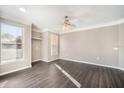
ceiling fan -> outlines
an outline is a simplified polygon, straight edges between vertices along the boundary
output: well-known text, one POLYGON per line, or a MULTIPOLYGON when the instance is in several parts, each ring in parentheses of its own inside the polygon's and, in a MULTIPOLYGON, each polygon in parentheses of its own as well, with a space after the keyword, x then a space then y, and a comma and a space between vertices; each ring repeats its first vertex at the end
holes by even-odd
POLYGON ((69 16, 65 16, 64 19, 63 30, 66 31, 67 31, 73 27, 75 27, 77 26, 72 23, 73 19, 72 21, 71 19, 69 16))

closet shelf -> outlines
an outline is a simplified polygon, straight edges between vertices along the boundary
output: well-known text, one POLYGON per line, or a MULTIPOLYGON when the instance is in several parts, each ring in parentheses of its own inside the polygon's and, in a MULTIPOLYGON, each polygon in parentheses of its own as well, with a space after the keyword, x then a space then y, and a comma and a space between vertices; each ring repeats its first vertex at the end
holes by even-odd
POLYGON ((39 40, 43 40, 40 38, 36 37, 32 37, 32 39, 39 40))

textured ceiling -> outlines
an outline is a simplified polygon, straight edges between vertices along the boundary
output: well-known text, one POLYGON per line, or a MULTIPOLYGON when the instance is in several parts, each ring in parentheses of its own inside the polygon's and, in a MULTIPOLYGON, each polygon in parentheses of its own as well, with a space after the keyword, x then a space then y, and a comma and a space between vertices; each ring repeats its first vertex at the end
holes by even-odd
POLYGON ((61 31, 62 29, 63 22, 64 18, 66 15, 71 17, 72 21, 76 26, 77 27, 72 28, 72 30, 81 28, 86 27, 92 26, 100 24, 102 24, 119 20, 123 18, 124 18, 124 6, 119 6, 114 5, 110 6, 94 6, 89 5, 89 6, 84 5, 80 6, 60 6, 61 5, 55 6, 42 6, 44 5, 38 6, 18 6, 7 6, 1 5, 0 8, 0 16, 11 19, 16 20, 23 21, 21 22, 30 24, 32 23, 34 24, 40 28, 44 30, 57 31, 61 31), (27 10, 26 14, 19 11, 19 7, 25 7, 27 10))

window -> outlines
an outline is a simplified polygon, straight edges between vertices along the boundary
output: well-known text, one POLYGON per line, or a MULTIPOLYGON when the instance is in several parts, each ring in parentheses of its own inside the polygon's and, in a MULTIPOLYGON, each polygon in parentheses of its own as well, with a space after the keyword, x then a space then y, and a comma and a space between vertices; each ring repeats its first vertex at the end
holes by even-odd
POLYGON ((58 55, 58 35, 56 34, 52 34, 50 35, 51 45, 51 56, 58 55))
POLYGON ((1 57, 1 64, 13 62, 17 62, 19 60, 23 59, 23 39, 22 41, 23 33, 23 28, 21 27, 16 26, 4 23, 1 23, 0 26, 0 35, 1 39, 0 37, 1 43, 0 41, 1 49, 0 47, 1 57))

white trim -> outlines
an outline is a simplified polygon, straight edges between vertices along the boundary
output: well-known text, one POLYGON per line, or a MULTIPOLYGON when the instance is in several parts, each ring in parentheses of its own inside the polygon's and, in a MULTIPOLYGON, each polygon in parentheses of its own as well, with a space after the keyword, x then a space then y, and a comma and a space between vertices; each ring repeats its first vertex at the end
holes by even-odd
MULTIPOLYGON (((5 19, 1 19, 4 21, 0 22, 6 25, 14 26, 20 28, 21 28, 21 34, 22 32, 21 40, 22 38, 22 43, 20 43, 22 46, 22 58, 20 59, 15 60, 18 61, 24 61, 25 57, 25 28, 26 30, 25 25, 20 24, 22 23, 17 23, 14 21, 5 19)), ((0 66, 1 65, 5 63, 3 62, 4 63, 0 62, 0 66)), ((2 42, 0 45, 0 49, 2 46, 2 42)), ((8 60, 8 62, 4 64, 8 64, 7 63, 10 61, 12 60, 8 60)), ((1 53, 1 48, 0 51, 1 53)), ((1 25, 1 24, 0 23, 0 25, 1 25)), ((1 28, 0 27, 0 29, 1 29, 1 28)), ((0 31, 0 33, 1 33, 1 32, 0 31)), ((0 54, 0 56, 1 56, 1 55, 0 54)), ((1 60, 1 59, 0 58, 0 60, 1 60)))
POLYGON ((50 33, 57 34, 58 36, 59 32, 51 31, 47 31, 50 33))
POLYGON ((59 59, 60 58, 54 58, 56 59, 52 59, 47 62, 51 62, 59 59))
POLYGON ((118 67, 118 69, 124 71, 124 68, 118 67))
POLYGON ((31 38, 34 40, 43 40, 41 38, 33 37, 31 38))
POLYGON ((64 75, 70 79, 70 81, 72 81, 79 89, 81 86, 81 84, 68 73, 58 65, 56 64, 54 64, 64 75))
POLYGON ((29 68, 33 67, 31 65, 29 66, 23 67, 18 69, 6 72, 2 73, 0 73, 0 77, 1 76, 11 73, 15 72, 29 68))
POLYGON ((42 59, 41 61, 46 62, 50 62, 50 61, 42 59))
MULTIPOLYGON (((0 21, 0 64, 1 64, 1 47, 2 47, 2 44, 1 44, 1 21, 0 21)), ((1 20, 1 19, 0 19, 1 20)))
POLYGON ((37 60, 33 60, 32 62, 41 61, 43 60, 41 59, 35 59, 37 60))
POLYGON ((41 59, 41 61, 47 62, 51 62, 59 59, 60 58, 54 58, 56 59, 47 60, 41 59))
POLYGON ((71 33, 74 32, 86 31, 87 30, 95 29, 104 27, 118 25, 124 23, 124 18, 121 19, 116 21, 115 21, 102 24, 91 26, 81 28, 77 29, 64 32, 64 31, 59 33, 60 35, 65 34, 71 33))
POLYGON ((113 66, 101 64, 90 62, 85 61, 75 60, 66 58, 62 58, 60 59, 65 60, 75 62, 88 64, 93 65, 105 67, 117 69, 122 70, 124 71, 124 68, 121 68, 117 66, 113 66))

